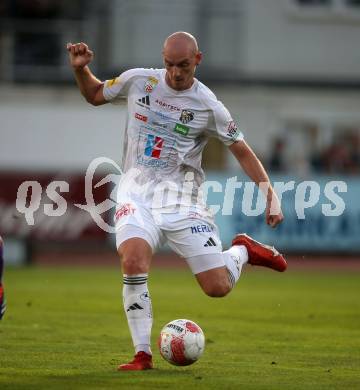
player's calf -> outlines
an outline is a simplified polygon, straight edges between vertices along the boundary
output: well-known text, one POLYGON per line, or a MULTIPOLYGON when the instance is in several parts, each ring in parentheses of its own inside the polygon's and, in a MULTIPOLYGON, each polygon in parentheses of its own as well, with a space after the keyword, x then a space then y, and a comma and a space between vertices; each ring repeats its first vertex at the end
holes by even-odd
POLYGON ((195 275, 197 280, 205 294, 211 297, 223 297, 227 295, 231 291, 232 287, 226 267, 219 267, 221 268, 216 268, 201 272, 195 275))

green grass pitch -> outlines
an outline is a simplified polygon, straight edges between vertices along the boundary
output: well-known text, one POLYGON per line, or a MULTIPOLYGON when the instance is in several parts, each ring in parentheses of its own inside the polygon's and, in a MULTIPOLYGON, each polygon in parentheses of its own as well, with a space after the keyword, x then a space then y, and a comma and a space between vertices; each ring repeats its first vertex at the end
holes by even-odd
POLYGON ((185 269, 164 270, 153 269, 150 276, 150 288, 154 311, 153 344, 155 369, 143 372, 116 372, 117 365, 130 359, 133 352, 121 301, 122 284, 120 270, 115 268, 28 268, 7 270, 5 279, 9 310, 0 325, 0 389, 158 389, 162 388, 213 389, 360 389, 360 274, 342 271, 289 271, 283 274, 261 269, 245 269, 239 283, 228 297, 215 299, 207 297, 201 292, 190 272, 185 269), (156 345, 157 336, 164 323, 177 318, 188 318, 198 322, 203 329, 207 340, 205 353, 195 365, 181 368, 169 365, 159 355, 156 345))

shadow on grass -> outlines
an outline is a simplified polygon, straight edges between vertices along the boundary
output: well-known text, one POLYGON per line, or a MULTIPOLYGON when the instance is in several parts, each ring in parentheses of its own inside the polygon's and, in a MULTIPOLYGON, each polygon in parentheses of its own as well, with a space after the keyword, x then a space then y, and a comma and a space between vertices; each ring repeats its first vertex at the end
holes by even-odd
POLYGON ((57 390, 55 389, 104 389, 115 388, 125 389, 129 388, 134 389, 142 389, 146 388, 147 390, 165 388, 173 388, 180 383, 194 386, 202 382, 203 375, 197 371, 187 369, 155 368, 155 369, 143 371, 136 371, 120 372, 116 370, 88 372, 82 374, 74 373, 55 375, 57 374, 37 375, 22 375, 12 378, 9 377, 0 379, 0 386, 1 390, 32 389, 40 390, 45 389, 57 390))

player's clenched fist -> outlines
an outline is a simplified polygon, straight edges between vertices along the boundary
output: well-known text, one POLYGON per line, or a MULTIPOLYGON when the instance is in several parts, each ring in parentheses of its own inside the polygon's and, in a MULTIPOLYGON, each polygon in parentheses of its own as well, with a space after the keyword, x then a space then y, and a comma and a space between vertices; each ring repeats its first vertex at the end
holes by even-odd
POLYGON ((69 53, 70 62, 72 67, 75 69, 79 69, 84 67, 90 63, 92 61, 94 54, 88 47, 85 43, 81 42, 82 43, 71 44, 73 43, 68 43, 67 45, 67 49, 69 53))
POLYGON ((275 192, 271 191, 270 190, 267 197, 266 212, 266 223, 269 225, 273 228, 274 228, 283 221, 284 217, 283 212, 282 214, 280 202, 275 192))

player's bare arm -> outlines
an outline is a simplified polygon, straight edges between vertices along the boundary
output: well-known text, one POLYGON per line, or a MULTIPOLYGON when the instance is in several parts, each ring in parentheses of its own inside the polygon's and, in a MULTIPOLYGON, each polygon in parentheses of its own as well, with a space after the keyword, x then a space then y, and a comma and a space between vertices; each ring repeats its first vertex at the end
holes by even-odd
POLYGON ((269 177, 262 164, 248 144, 244 141, 239 141, 232 144, 229 148, 236 158, 247 175, 258 185, 261 183, 267 183, 266 187, 267 191, 266 195, 267 199, 266 210, 266 223, 272 227, 275 227, 282 222, 284 218, 278 198, 270 183, 269 177))
POLYGON ((89 103, 95 106, 101 105, 107 103, 103 95, 103 85, 105 84, 95 77, 87 65, 93 60, 94 54, 85 43, 81 42, 76 44, 68 43, 67 48, 69 55, 70 65, 72 66, 77 84, 82 94, 89 103))

